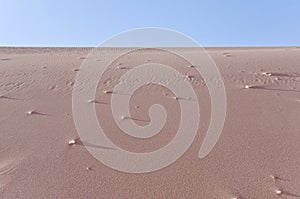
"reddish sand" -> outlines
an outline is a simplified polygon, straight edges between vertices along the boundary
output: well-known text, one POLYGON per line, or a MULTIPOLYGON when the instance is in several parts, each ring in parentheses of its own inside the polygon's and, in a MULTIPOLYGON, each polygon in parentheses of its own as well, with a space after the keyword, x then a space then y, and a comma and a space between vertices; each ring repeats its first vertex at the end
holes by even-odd
MULTIPOLYGON (((254 48, 206 48, 220 70, 225 84, 227 96, 227 115, 223 131, 219 140, 209 155, 202 160, 197 157, 207 126, 210 111, 205 108, 209 104, 206 100, 200 101, 202 121, 198 135, 189 149, 173 164, 161 170, 143 174, 133 174, 116 171, 104 165, 93 157, 81 142, 75 127, 72 112, 72 91, 77 70, 91 49, 87 48, 4 48, 0 49, 0 173, 0 198, 187 198, 228 199, 232 198, 249 199, 268 199, 280 197, 287 198, 300 198, 300 47, 254 48), (67 144, 70 139, 76 139, 76 143, 72 145, 67 144)), ((167 103, 163 100, 167 110, 173 110, 173 122, 166 123, 165 131, 147 141, 130 139, 117 130, 107 137, 126 150, 146 152, 159 148, 170 141, 173 136, 172 132, 177 128, 178 120, 177 102, 173 100, 167 103)), ((105 128, 113 130, 108 108, 100 104, 98 110, 104 110, 105 115, 100 111, 97 118, 103 121, 105 128)), ((155 100, 150 87, 150 92, 144 92, 142 88, 137 94, 141 97, 146 93, 150 93, 146 101, 131 101, 133 110, 137 103, 142 103, 147 109, 155 100)), ((135 117, 145 117, 146 109, 141 113, 132 111, 135 117)), ((106 55, 118 49, 103 49, 103 60, 106 55)), ((135 122, 143 126, 143 121, 135 122)))

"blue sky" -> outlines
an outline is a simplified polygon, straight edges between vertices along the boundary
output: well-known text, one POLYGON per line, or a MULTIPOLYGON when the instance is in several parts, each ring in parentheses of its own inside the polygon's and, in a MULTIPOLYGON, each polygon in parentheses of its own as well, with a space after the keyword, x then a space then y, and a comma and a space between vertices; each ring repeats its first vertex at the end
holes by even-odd
POLYGON ((98 0, 0 0, 0 46, 96 46, 109 37, 125 30, 144 27, 159 27, 173 29, 192 37, 202 45, 207 46, 300 46, 300 0, 197 0, 183 1, 175 0, 98 0))

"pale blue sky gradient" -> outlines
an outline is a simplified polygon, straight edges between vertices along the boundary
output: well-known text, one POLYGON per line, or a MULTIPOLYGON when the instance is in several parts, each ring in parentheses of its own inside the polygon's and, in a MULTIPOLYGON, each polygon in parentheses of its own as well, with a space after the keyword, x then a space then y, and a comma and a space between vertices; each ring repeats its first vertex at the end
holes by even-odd
POLYGON ((183 1, 173 0, 98 0, 18 0, 0 0, 0 46, 96 46, 109 37, 123 31, 130 29, 145 27, 159 27, 173 29, 192 37, 202 45, 207 46, 300 46, 300 0, 294 0, 201 0, 187 0, 183 1))

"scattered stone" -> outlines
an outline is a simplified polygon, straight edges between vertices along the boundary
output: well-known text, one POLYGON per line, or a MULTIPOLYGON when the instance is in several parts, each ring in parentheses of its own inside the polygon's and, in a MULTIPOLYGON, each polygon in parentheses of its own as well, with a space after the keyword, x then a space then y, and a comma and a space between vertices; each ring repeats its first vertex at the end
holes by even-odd
POLYGON ((112 91, 111 91, 105 90, 104 93, 106 94, 110 94, 114 92, 112 91))
POLYGON ((245 85, 244 88, 247 89, 254 87, 250 85, 245 85))
POLYGON ((260 74, 264 76, 270 76, 268 77, 272 76, 272 73, 264 72, 263 72, 260 74))
POLYGON ((34 111, 29 111, 25 113, 28 115, 30 115, 34 113, 34 111))
POLYGON ((68 145, 72 145, 76 144, 76 140, 74 139, 72 139, 68 141, 68 145))
POLYGON ((276 194, 280 196, 284 194, 283 193, 282 191, 278 189, 278 190, 275 191, 276 194))

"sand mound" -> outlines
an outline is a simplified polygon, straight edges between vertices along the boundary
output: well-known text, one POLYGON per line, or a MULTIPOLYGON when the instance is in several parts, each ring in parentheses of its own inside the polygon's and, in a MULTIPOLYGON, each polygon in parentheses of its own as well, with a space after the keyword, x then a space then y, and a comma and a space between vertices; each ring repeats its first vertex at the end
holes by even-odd
MULTIPOLYGON (((225 125, 219 141, 211 153, 203 159, 198 158, 199 148, 202 142, 209 118, 208 103, 205 99, 199 103, 204 106, 201 120, 203 124, 191 147, 173 164, 161 170, 144 174, 128 174, 111 169, 95 159, 86 149, 83 142, 77 134, 72 114, 72 94, 76 74, 80 72, 80 65, 86 58, 91 49, 85 48, 0 48, 0 194, 0 198, 219 198, 275 198, 279 195, 294 198, 300 198, 300 152, 299 148, 300 138, 300 49, 295 47, 282 47, 278 48, 207 48, 210 55, 216 63, 223 77, 226 89, 228 104, 225 125)), ((171 92, 160 87, 147 86, 142 88, 135 94, 140 97, 130 102, 133 118, 138 125, 146 125, 149 121, 146 113, 151 103, 156 103, 156 96, 151 95, 152 91, 158 92, 161 97, 166 97, 162 101, 169 111, 173 111, 175 120, 166 124, 164 132, 151 140, 137 140, 121 133, 110 119, 109 107, 110 86, 115 85, 114 78, 128 70, 133 62, 124 60, 113 69, 120 72, 110 72, 103 83, 106 87, 100 87, 95 99, 86 99, 87 105, 96 105, 97 114, 104 124, 105 128, 111 131, 108 136, 117 144, 131 151, 151 151, 168 143, 174 136, 173 132, 177 127, 179 117, 176 108, 180 99, 174 98, 171 92), (148 97, 146 101, 139 101, 144 96, 148 97)), ((185 81, 189 81, 197 88, 202 88, 201 92, 197 94, 200 98, 207 95, 205 83, 195 74, 187 76, 185 81)), ((103 49, 103 56, 99 62, 118 49, 103 49)), ((103 146, 102 150, 114 150, 103 146)), ((192 53, 194 49, 183 49, 192 53)), ((174 65, 180 67, 177 62, 173 62, 174 65)), ((162 60, 166 58, 156 55, 162 60)), ((187 67, 187 72, 193 67, 187 67)))

